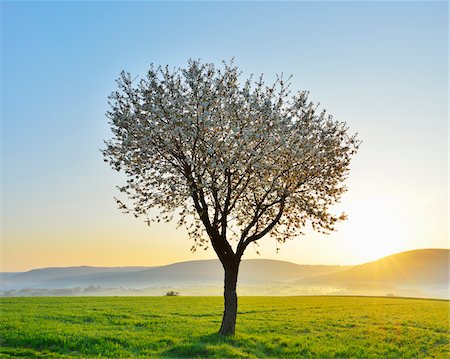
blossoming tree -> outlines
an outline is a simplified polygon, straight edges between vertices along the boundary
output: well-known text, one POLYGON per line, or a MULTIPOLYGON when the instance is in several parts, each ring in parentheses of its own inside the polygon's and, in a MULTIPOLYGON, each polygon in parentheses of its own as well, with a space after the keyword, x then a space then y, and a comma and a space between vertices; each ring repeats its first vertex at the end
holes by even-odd
POLYGON ((186 68, 172 70, 167 67, 151 67, 146 77, 138 81, 123 71, 117 82, 119 89, 110 96, 110 110, 107 114, 113 134, 103 151, 106 160, 116 171, 123 171, 127 176, 126 184, 118 188, 129 198, 127 204, 116 198, 120 208, 137 216, 144 216, 147 222, 177 220, 179 226, 185 226, 194 243, 192 250, 211 244, 224 269, 224 300, 225 306, 220 333, 225 335, 234 334, 237 310, 236 288, 240 261, 247 247, 269 234, 279 243, 297 236, 308 223, 317 231, 332 231, 336 222, 345 219, 345 215, 335 216, 328 209, 337 202, 346 189, 343 182, 348 174, 351 156, 356 152, 359 143, 354 135, 349 135, 346 124, 335 120, 308 100, 308 92, 302 92, 292 95, 289 90, 290 82, 280 77, 270 87, 264 83, 262 76, 254 82, 251 77, 240 82, 241 74, 233 62, 218 68, 213 65, 190 60, 186 68), (150 217, 148 212, 156 207, 158 215, 150 217))

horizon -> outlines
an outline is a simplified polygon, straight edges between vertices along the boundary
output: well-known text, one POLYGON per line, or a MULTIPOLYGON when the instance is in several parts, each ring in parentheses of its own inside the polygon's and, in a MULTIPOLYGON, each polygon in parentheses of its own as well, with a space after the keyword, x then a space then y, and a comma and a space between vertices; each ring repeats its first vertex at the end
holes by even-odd
MULTIPOLYGON (((174 262, 158 265, 128 265, 106 266, 99 266, 83 264, 79 265, 63 266, 55 266, 45 267, 31 268, 26 270, 20 271, 0 271, 0 273, 24 273, 36 270, 47 269, 58 269, 81 268, 87 267, 90 268, 146 268, 146 269, 159 267, 170 266, 176 264, 187 263, 191 262, 212 261, 219 261, 219 258, 207 258, 205 259, 195 259, 191 260, 174 262)), ((434 250, 445 250, 450 251, 450 248, 419 248, 401 252, 393 253, 370 261, 354 264, 323 264, 315 263, 317 264, 300 263, 284 260, 269 258, 249 258, 241 260, 246 261, 261 260, 283 262, 303 266, 329 266, 354 267, 374 262, 386 258, 400 254, 411 252, 419 251, 434 250)))
POLYGON ((336 119, 347 123, 350 133, 359 133, 362 144, 352 163, 347 185, 348 191, 334 211, 348 213, 348 220, 338 224, 336 232, 326 235, 315 233, 307 226, 304 235, 282 244, 277 255, 275 241, 267 236, 259 241, 259 248, 248 247, 243 259, 270 259, 308 265, 357 265, 409 250, 434 248, 449 249, 448 223, 448 2, 285 2, 281 3, 163 2, 106 3, 100 2, 57 3, 53 2, 1 2, 2 29, 1 215, 0 272, 18 272, 39 268, 76 266, 80 263, 96 267, 156 266, 187 261, 217 259, 212 249, 191 252, 192 241, 184 229, 176 229, 176 222, 147 225, 143 221, 121 213, 112 197, 120 195, 116 187, 124 183, 124 176, 113 172, 103 161, 100 151, 111 134, 106 116, 108 97, 116 88, 115 81, 122 69, 140 77, 144 76, 150 63, 184 68, 189 57, 216 64, 234 58, 244 77, 264 73, 268 83, 278 74, 293 75, 292 91, 309 90, 311 98, 336 119))

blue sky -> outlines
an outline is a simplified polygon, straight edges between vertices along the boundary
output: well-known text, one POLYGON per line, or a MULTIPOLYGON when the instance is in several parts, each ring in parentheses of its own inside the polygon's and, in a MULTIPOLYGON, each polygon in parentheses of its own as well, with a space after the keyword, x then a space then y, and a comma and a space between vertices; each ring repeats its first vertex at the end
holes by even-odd
POLYGON ((269 81, 280 72, 294 75, 292 89, 310 90, 312 99, 319 102, 337 119, 347 121, 352 131, 359 133, 364 143, 353 164, 349 188, 342 205, 351 217, 336 233, 324 238, 311 233, 289 244, 277 256, 269 239, 263 246, 263 256, 303 263, 358 263, 400 250, 431 247, 448 247, 447 171, 448 11, 446 2, 161 2, 2 2, 2 125, 1 129, 2 179, 2 270, 19 270, 52 265, 148 265, 215 257, 211 251, 194 255, 189 252, 191 244, 183 231, 174 231, 175 223, 148 228, 141 222, 120 214, 112 198, 121 179, 103 163, 99 150, 109 135, 106 116, 107 97, 115 88, 115 80, 122 68, 136 75, 144 75, 150 63, 183 67, 190 57, 216 63, 233 58, 245 75, 264 73, 269 81))

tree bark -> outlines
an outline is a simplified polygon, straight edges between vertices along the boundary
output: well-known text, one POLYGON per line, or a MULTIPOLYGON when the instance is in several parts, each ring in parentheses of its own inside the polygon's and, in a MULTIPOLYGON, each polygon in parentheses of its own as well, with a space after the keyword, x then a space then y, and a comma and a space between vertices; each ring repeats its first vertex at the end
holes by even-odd
POLYGON ((224 264, 225 277, 224 284, 224 310, 222 322, 221 327, 219 333, 223 335, 235 335, 235 328, 237 312, 237 306, 238 306, 236 289, 239 265, 239 261, 236 263, 228 263, 224 264))

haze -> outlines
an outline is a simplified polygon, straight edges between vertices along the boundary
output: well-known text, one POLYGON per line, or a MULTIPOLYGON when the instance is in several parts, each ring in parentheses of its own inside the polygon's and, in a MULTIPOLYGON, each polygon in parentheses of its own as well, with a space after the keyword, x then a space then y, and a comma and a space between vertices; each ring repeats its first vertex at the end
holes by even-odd
POLYGON ((246 75, 264 73, 270 81, 278 73, 293 74, 293 90, 310 90, 312 100, 318 101, 337 119, 347 121, 352 132, 358 132, 363 143, 353 163, 348 184, 349 190, 338 209, 348 213, 350 219, 338 226, 338 232, 325 236, 307 230, 306 235, 288 243, 276 255, 274 242, 268 237, 260 241, 261 258, 250 247, 244 257, 285 260, 302 264, 359 264, 390 254, 418 248, 448 248, 447 130, 448 66, 448 4, 444 2, 288 2, 284 3, 146 2, 121 3, 83 2, 2 2, 2 126, 1 271, 21 271, 41 267, 86 265, 101 266, 160 265, 182 261, 216 258, 212 249, 193 254, 189 250, 192 245, 184 229, 176 230, 175 223, 156 225, 148 228, 143 221, 123 214, 117 209, 113 198, 122 179, 103 163, 100 151, 104 140, 110 136, 106 117, 107 97, 115 88, 115 80, 123 69, 143 77, 150 63, 183 67, 190 57, 216 63, 233 58, 246 75))

